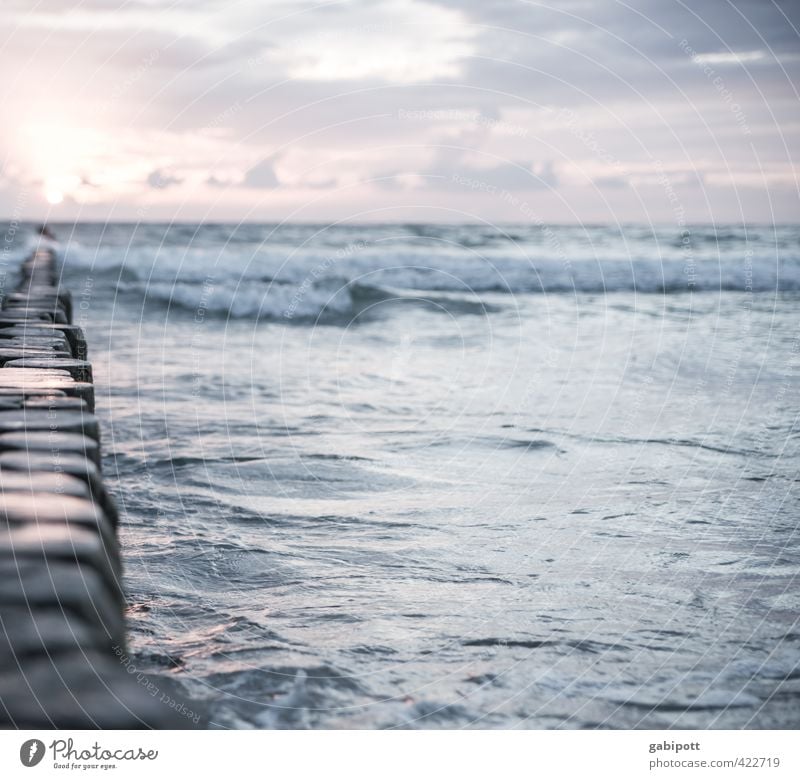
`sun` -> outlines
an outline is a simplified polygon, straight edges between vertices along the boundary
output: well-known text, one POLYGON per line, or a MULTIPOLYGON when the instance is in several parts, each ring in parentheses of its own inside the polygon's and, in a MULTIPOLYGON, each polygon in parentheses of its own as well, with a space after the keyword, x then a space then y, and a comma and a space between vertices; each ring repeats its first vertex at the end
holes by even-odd
POLYGON ((44 183, 44 196, 48 203, 52 205, 57 205, 63 202, 67 195, 72 195, 81 186, 81 178, 73 174, 61 174, 48 176, 44 183))

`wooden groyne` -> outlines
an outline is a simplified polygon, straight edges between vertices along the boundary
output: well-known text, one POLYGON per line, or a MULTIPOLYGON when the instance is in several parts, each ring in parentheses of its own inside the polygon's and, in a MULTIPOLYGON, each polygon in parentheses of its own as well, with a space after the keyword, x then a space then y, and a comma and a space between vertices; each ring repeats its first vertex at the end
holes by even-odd
POLYGON ((55 253, 41 248, 22 263, 18 287, 4 296, 0 313, 0 728, 171 728, 192 726, 192 719, 174 707, 174 698, 138 671, 127 655, 116 508, 102 481, 100 427, 94 413, 95 398, 92 372, 83 331, 72 323, 72 296, 60 287, 55 253))

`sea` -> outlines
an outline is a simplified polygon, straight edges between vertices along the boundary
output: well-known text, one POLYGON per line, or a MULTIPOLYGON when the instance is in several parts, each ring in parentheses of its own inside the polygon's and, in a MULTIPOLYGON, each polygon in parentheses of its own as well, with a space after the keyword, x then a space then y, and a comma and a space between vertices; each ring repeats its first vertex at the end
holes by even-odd
MULTIPOLYGON (((549 224, 51 224, 67 288, 90 345, 103 438, 105 480, 119 503, 132 667, 195 701, 214 728, 494 728, 800 728, 800 422, 800 227, 788 225, 555 226, 549 224)), ((36 244, 33 225, 5 225, 5 273, 36 244)))

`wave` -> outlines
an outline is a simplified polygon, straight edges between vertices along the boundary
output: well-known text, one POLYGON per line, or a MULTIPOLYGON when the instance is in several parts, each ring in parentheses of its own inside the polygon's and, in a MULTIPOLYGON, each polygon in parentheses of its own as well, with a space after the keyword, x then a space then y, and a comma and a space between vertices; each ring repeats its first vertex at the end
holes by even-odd
POLYGON ((250 227, 249 242, 237 233, 224 240, 224 228, 148 226, 143 235, 118 229, 100 233, 95 242, 78 230, 60 250, 66 275, 91 279, 152 305, 201 312, 205 316, 299 320, 351 317, 377 302, 390 300, 440 302, 452 313, 486 313, 490 296, 633 292, 645 294, 676 294, 735 291, 756 294, 800 291, 800 230, 793 228, 691 232, 686 241, 672 230, 657 240, 643 228, 631 228, 622 236, 600 227, 589 237, 574 228, 554 228, 550 242, 537 233, 442 226, 389 228, 343 228, 320 239, 318 228, 296 226, 274 241, 265 241, 266 227, 250 227))
POLYGON ((640 268, 628 279, 620 269, 615 273, 598 270, 594 274, 585 269, 567 279, 534 271, 538 284, 519 277, 512 282, 505 276, 505 286, 486 279, 460 284, 456 278, 450 286, 428 278, 413 268, 405 274, 395 271, 381 273, 392 285, 367 284, 339 277, 296 283, 271 279, 244 281, 225 279, 219 282, 174 280, 149 282, 122 280, 116 284, 117 292, 132 297, 143 305, 193 313, 199 317, 254 318, 304 322, 309 320, 330 321, 353 317, 376 308, 378 303, 427 305, 450 314, 488 314, 500 308, 494 295, 573 294, 609 294, 623 292, 646 294, 686 294, 692 292, 740 292, 754 294, 800 292, 800 266, 790 274, 764 271, 756 278, 739 280, 733 268, 726 274, 710 269, 704 278, 696 275, 692 284, 681 278, 682 270, 673 269, 672 278, 666 279, 662 265, 658 270, 640 268))
POLYGON ((206 317, 280 319, 291 321, 326 320, 342 318, 355 312, 354 297, 346 285, 335 287, 331 285, 310 286, 305 288, 290 284, 267 282, 260 285, 223 283, 211 285, 182 282, 174 283, 156 282, 145 286, 140 283, 122 283, 118 288, 120 292, 134 295, 145 305, 154 305, 167 310, 173 309, 193 313, 196 318, 206 317))

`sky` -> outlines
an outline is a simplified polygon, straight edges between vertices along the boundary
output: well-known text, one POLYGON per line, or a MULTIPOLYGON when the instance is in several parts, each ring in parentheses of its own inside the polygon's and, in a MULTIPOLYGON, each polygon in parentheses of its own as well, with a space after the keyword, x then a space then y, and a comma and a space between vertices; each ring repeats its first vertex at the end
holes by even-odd
POLYGON ((3 0, 0 10, 2 124, 0 128, 0 218, 26 220, 397 222, 697 223, 796 222, 800 216, 798 161, 800 130, 800 2, 796 0, 550 0, 352 0, 316 3, 290 0, 3 0))

